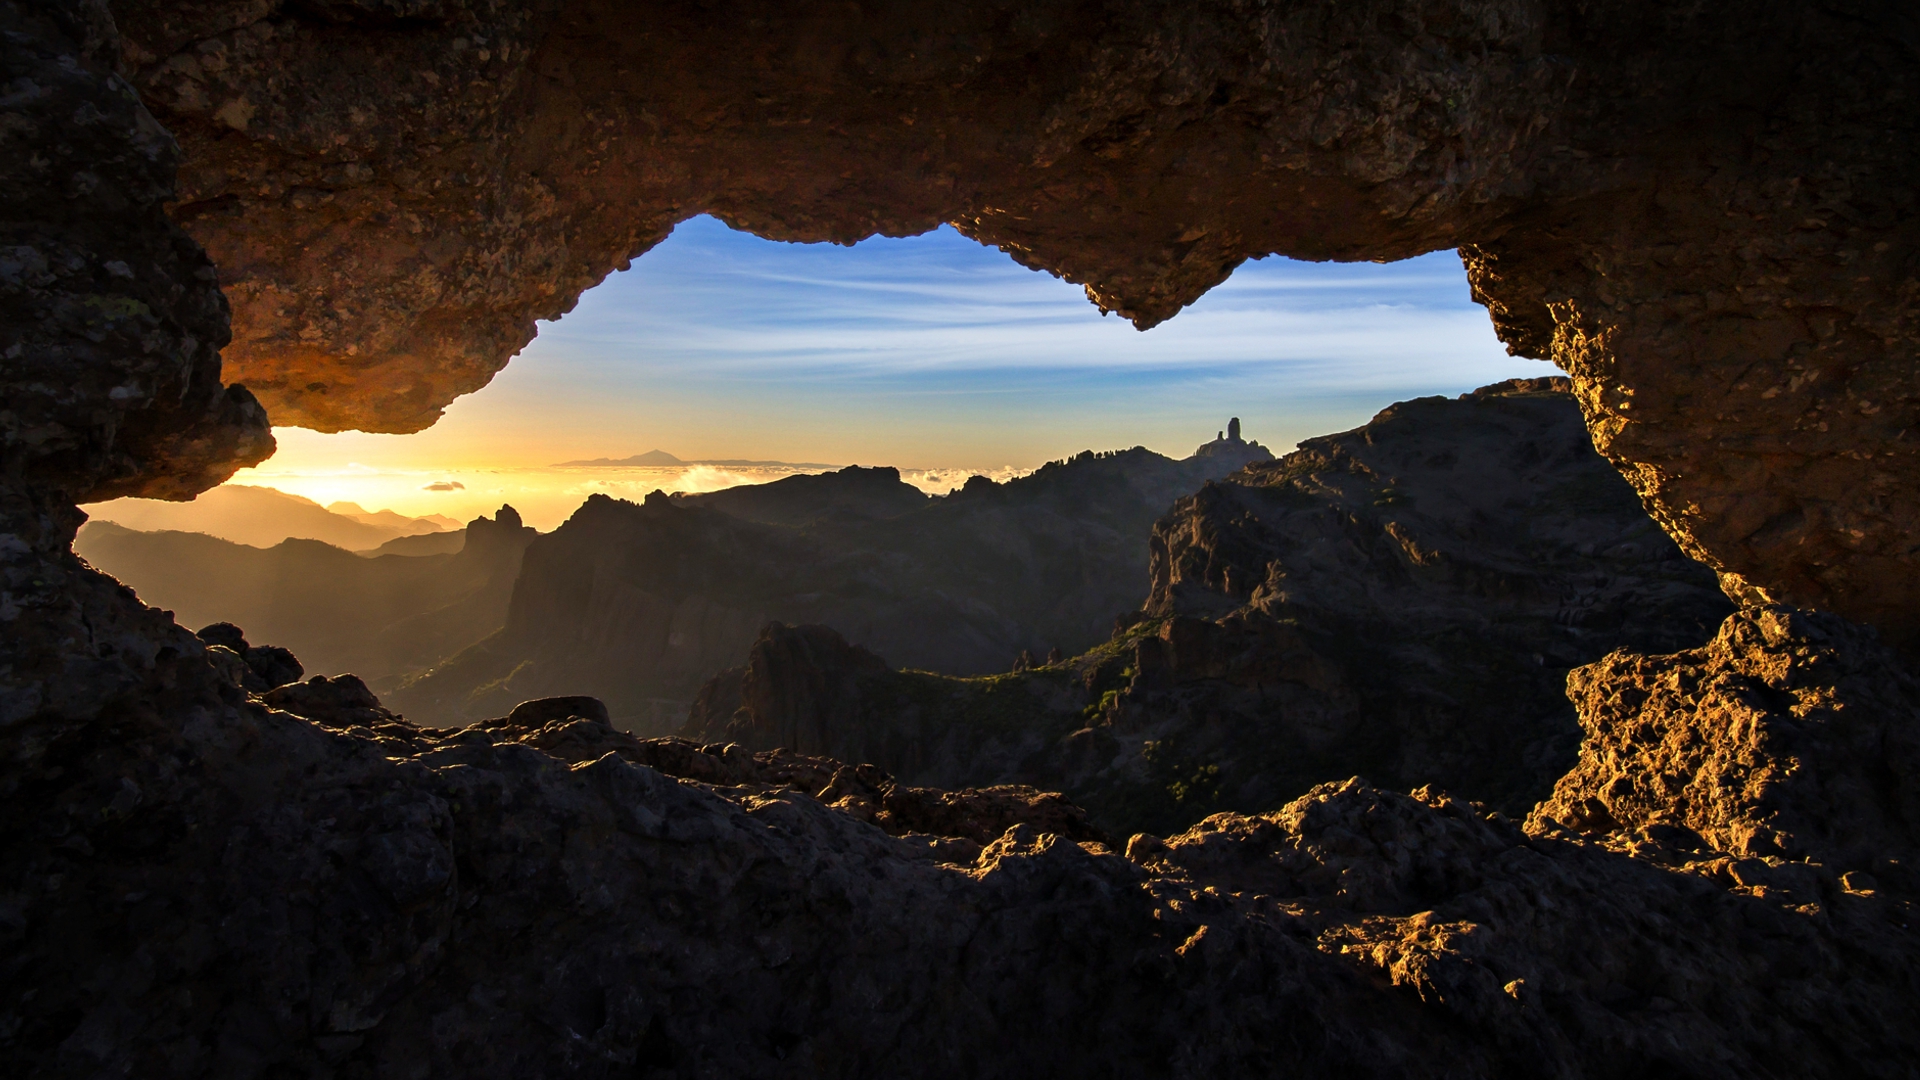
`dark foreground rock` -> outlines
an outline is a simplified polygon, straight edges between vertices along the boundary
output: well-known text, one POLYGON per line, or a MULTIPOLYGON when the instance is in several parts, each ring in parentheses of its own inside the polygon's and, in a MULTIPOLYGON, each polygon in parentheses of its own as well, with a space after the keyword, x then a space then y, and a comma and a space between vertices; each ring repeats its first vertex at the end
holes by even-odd
POLYGON ((1731 609, 1709 570, 1688 559, 1652 522, 1629 486, 1592 449, 1564 378, 1498 383, 1457 399, 1428 398, 1391 405, 1361 429, 1311 440, 1280 461, 1255 464, 1178 502, 1154 527, 1148 602, 1105 643, 1076 658, 999 678, 960 680, 891 669, 879 657, 817 628, 767 627, 742 666, 716 677, 694 704, 689 734, 874 762, 916 783, 947 787, 1018 781, 1066 791, 1110 829, 1178 830, 1217 810, 1272 810, 1331 776, 1359 772, 1400 790, 1431 784, 1523 816, 1573 763, 1580 732, 1564 689, 1569 671, 1620 648, 1662 653, 1702 644, 1731 609))
POLYGON ((216 662, 223 662, 235 677, 236 684, 251 692, 262 693, 299 679, 304 673, 304 668, 292 651, 281 646, 254 646, 249 644, 241 628, 229 622, 219 622, 201 628, 196 634, 211 650, 217 647, 239 662, 235 665, 222 654, 216 662))
MULTIPOLYGON (((1320 786, 1271 815, 1217 815, 1177 837, 1133 836, 1120 854, 1095 838, 1060 799, 1028 791, 908 792, 878 770, 804 755, 631 737, 572 706, 448 730, 328 711, 357 704, 363 686, 236 701, 204 665, 167 696, 119 700, 90 722, 9 727, 0 814, 5 895, 0 1042, 16 1076, 758 1076, 784 1074, 967 1076, 1909 1076, 1920 1047, 1913 895, 1905 879, 1797 856, 1715 852, 1704 820, 1693 850, 1650 828, 1623 847, 1550 824, 1525 831, 1501 815, 1430 790, 1398 795, 1357 780, 1320 786)), ((1831 629, 1782 615, 1738 615, 1719 640, 1731 663, 1765 666, 1773 654, 1832 655, 1831 629)), ((1910 739, 1920 706, 1910 679, 1871 680, 1865 670, 1831 685, 1833 708, 1910 739)), ((1720 785, 1709 817, 1765 820, 1779 852, 1828 850, 1821 831, 1767 810, 1755 789, 1720 785)), ((1853 746, 1815 739, 1786 758, 1756 743, 1754 769, 1849 771, 1853 746)), ((1917 833, 1898 800, 1881 800, 1874 852, 1904 859, 1917 833)), ((1683 654, 1637 661, 1688 675, 1708 660, 1683 654)))

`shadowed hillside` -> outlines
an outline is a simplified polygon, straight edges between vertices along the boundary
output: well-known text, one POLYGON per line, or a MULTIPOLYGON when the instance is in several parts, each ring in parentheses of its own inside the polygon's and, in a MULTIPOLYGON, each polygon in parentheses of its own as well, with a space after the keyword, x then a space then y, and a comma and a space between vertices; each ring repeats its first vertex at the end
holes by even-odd
MULTIPOLYGON (((171 610, 189 627, 224 621, 240 625, 254 640, 289 647, 311 673, 355 673, 380 690, 401 676, 460 650, 502 625, 523 550, 536 534, 507 506, 491 519, 480 517, 465 527, 463 545, 451 553, 360 555, 312 540, 289 539, 264 549, 188 532, 137 532, 109 522, 92 522, 82 529, 74 547, 79 554, 133 588, 146 603, 171 610)), ((444 534, 428 534, 391 541, 398 550, 445 543, 444 534)))
POLYGON ((133 498, 112 500, 86 508, 95 522, 112 522, 140 532, 173 531, 200 533, 255 547, 269 547, 289 538, 312 540, 353 551, 371 550, 396 539, 459 529, 458 521, 439 515, 416 519, 387 509, 370 513, 354 503, 338 502, 324 507, 310 499, 265 487, 230 484, 207 490, 188 502, 133 498))
POLYGON ((1179 462, 1143 449, 1076 456, 1002 485, 978 476, 946 497, 929 497, 899 479, 897 470, 857 468, 698 495, 652 495, 641 505, 594 496, 563 526, 530 546, 506 625, 499 633, 405 685, 392 696, 396 709, 436 723, 494 715, 520 700, 558 692, 589 693, 607 700, 616 722, 643 731, 677 727, 701 682, 737 660, 768 620, 826 624, 906 665, 960 674, 1007 670, 1023 651, 1082 650, 1105 637, 1114 613, 1138 607, 1144 594, 1150 525, 1178 497, 1269 453, 1256 444, 1242 442, 1179 462))
POLYGON ((888 668, 885 648, 859 649, 820 627, 768 627, 746 662, 705 686, 687 728, 691 737, 873 762, 913 783, 950 787, 1020 781, 1065 791, 1113 831, 1175 831, 1217 810, 1267 811, 1337 773, 1410 789, 1430 782, 1522 815, 1573 762, 1580 734, 1565 689, 1568 670, 1623 648, 1664 653, 1702 644, 1731 609, 1709 570, 1690 560, 1654 525, 1629 486, 1593 451, 1563 378, 1500 383, 1455 400, 1426 398, 1395 404, 1357 430, 1310 440, 1280 461, 1259 462, 1178 502, 1152 529, 1151 596, 1103 645, 1035 671, 968 680, 888 668))

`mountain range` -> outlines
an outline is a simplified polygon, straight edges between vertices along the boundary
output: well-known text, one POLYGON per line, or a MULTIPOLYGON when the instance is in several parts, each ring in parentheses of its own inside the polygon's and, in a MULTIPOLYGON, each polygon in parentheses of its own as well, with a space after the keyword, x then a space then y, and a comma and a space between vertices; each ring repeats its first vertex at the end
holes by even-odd
POLYGON ((378 690, 394 685, 401 677, 460 650, 502 626, 523 550, 535 535, 508 506, 491 518, 480 517, 458 531, 401 537, 364 556, 313 539, 289 538, 264 549, 200 533, 176 531, 139 532, 105 520, 84 525, 73 547, 78 554, 130 586, 151 606, 171 609, 179 621, 194 628, 221 621, 237 624, 255 641, 290 648, 310 673, 356 673, 378 690))
POLYGON ((568 461, 549 466, 555 468, 584 467, 661 467, 692 466, 780 468, 829 469, 835 467, 817 463, 796 463, 740 459, 715 459, 683 460, 662 450, 656 449, 621 459, 602 458, 568 461))
POLYGON ((1688 558, 1652 521, 1623 477, 1593 450, 1565 378, 1503 382, 1458 398, 1402 401, 1352 431, 1309 440, 1280 461, 1259 461, 1179 499, 1151 528, 1150 566, 1134 582, 1144 599, 1094 648, 1022 671, 972 679, 897 668, 922 666, 835 626, 767 626, 739 665, 703 686, 683 734, 697 742, 786 749, 875 765, 909 783, 945 788, 1021 783, 1064 792, 1114 835, 1178 832, 1214 811, 1267 812, 1331 777, 1356 774, 1401 790, 1431 784, 1519 816, 1545 795, 1574 761, 1581 733, 1566 691, 1568 671, 1622 649, 1661 654, 1702 645, 1732 609, 1710 570, 1688 558))
POLYGON ((931 496, 902 481, 896 469, 856 467, 702 494, 651 495, 640 505, 594 495, 562 527, 530 544, 505 625, 499 632, 404 684, 388 697, 395 708, 424 722, 453 723, 497 714, 517 701, 563 692, 604 698, 616 722, 637 731, 665 731, 679 725, 702 682, 738 659, 769 620, 826 624, 908 666, 955 674, 1005 671, 1024 653, 1085 649, 1105 638, 1115 613, 1137 608, 1145 596, 1151 524, 1179 497, 1270 453, 1241 441, 1239 451, 1175 460, 1142 448, 1075 455, 1003 484, 979 475, 946 496, 931 496))
MULTIPOLYGON (((1566 671, 1622 647, 1666 652, 1699 644, 1729 609, 1710 572, 1682 555, 1591 444, 1563 379, 1535 379, 1395 404, 1357 430, 1309 440, 1280 461, 1231 428, 1179 461, 1142 449, 1077 455, 1003 484, 978 475, 946 496, 929 496, 888 468, 853 467, 699 494, 654 494, 638 504, 595 495, 548 536, 523 527, 509 507, 460 531, 396 537, 366 557, 303 539, 262 550, 200 535, 89 524, 75 549, 189 623, 237 622, 258 642, 289 646, 311 671, 358 674, 417 722, 454 725, 505 714, 520 700, 590 693, 624 729, 871 762, 910 782, 945 788, 1019 782, 1065 791, 1114 831, 1179 829, 1214 809, 1266 810, 1341 767, 1402 788, 1432 782, 1518 813, 1566 770, 1579 735, 1564 690, 1566 671)), ((341 503, 320 512, 381 518, 341 503)))
POLYGON ((353 502, 336 502, 326 507, 311 499, 265 487, 227 484, 208 490, 189 502, 126 498, 84 507, 95 522, 109 521, 138 532, 177 531, 201 533, 257 548, 269 548, 289 538, 313 540, 351 551, 368 551, 397 538, 460 529, 460 521, 444 516, 410 517, 388 510, 369 512, 353 502))

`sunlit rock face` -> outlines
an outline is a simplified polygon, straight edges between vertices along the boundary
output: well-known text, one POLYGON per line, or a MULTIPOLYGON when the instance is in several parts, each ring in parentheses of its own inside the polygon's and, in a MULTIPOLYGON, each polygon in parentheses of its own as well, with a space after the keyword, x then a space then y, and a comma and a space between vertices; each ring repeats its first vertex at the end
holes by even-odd
POLYGON ((1574 672, 1567 685, 1587 737, 1581 760, 1531 814, 1534 829, 1567 828, 1623 844, 1653 836, 1685 841, 1691 849, 1731 852, 1761 876, 1786 864, 1832 881, 1861 874, 1860 889, 1881 881, 1908 891, 1917 885, 1914 859, 1920 828, 1920 685, 1871 634, 1830 616, 1763 606, 1730 618, 1706 646, 1668 656, 1617 655, 1574 672))
POLYGON ((918 232, 943 222, 1086 287, 1092 301, 1147 327, 1172 316, 1250 256, 1388 260, 1456 246, 1511 349, 1557 362, 1575 377, 1598 447, 1626 472, 1666 526, 1744 597, 1834 608, 1910 637, 1917 629, 1915 412, 1914 22, 1905 5, 1716 7, 1469 2, 1247 5, 1174 2, 888 5, 333 2, 306 4, 116 2, 127 73, 186 152, 175 218, 211 252, 235 311, 228 377, 248 385, 280 424, 417 431, 455 396, 475 389, 582 291, 702 210, 770 238, 837 241, 918 232))

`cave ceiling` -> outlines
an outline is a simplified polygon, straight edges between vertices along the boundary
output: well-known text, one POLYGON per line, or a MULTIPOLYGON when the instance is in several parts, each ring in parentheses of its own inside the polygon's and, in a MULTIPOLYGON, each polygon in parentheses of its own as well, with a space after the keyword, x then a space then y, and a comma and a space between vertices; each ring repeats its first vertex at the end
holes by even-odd
POLYGON ((1250 257, 1390 260, 1453 247, 1508 348, 1569 372, 1597 447, 1628 476, 1660 523, 1742 599, 1834 609, 1912 643, 1920 633, 1916 425, 1916 163, 1920 19, 1900 3, 1705 5, 1509 2, 618 3, 607 0, 72 1, 43 16, 82 62, 63 76, 111 116, 19 176, 67 200, 61 243, 129 249, 175 284, 173 342, 146 349, 176 365, 120 396, 110 355, 85 390, 22 399, 44 434, 14 467, 74 499, 133 493, 183 497, 267 452, 266 424, 405 433, 431 425, 449 401, 484 385, 546 320, 699 212, 772 239, 839 242, 922 232, 942 223, 1085 287, 1091 302, 1145 328, 1172 317, 1250 257), (108 205, 71 183, 89 160, 118 160, 141 197, 108 205))

